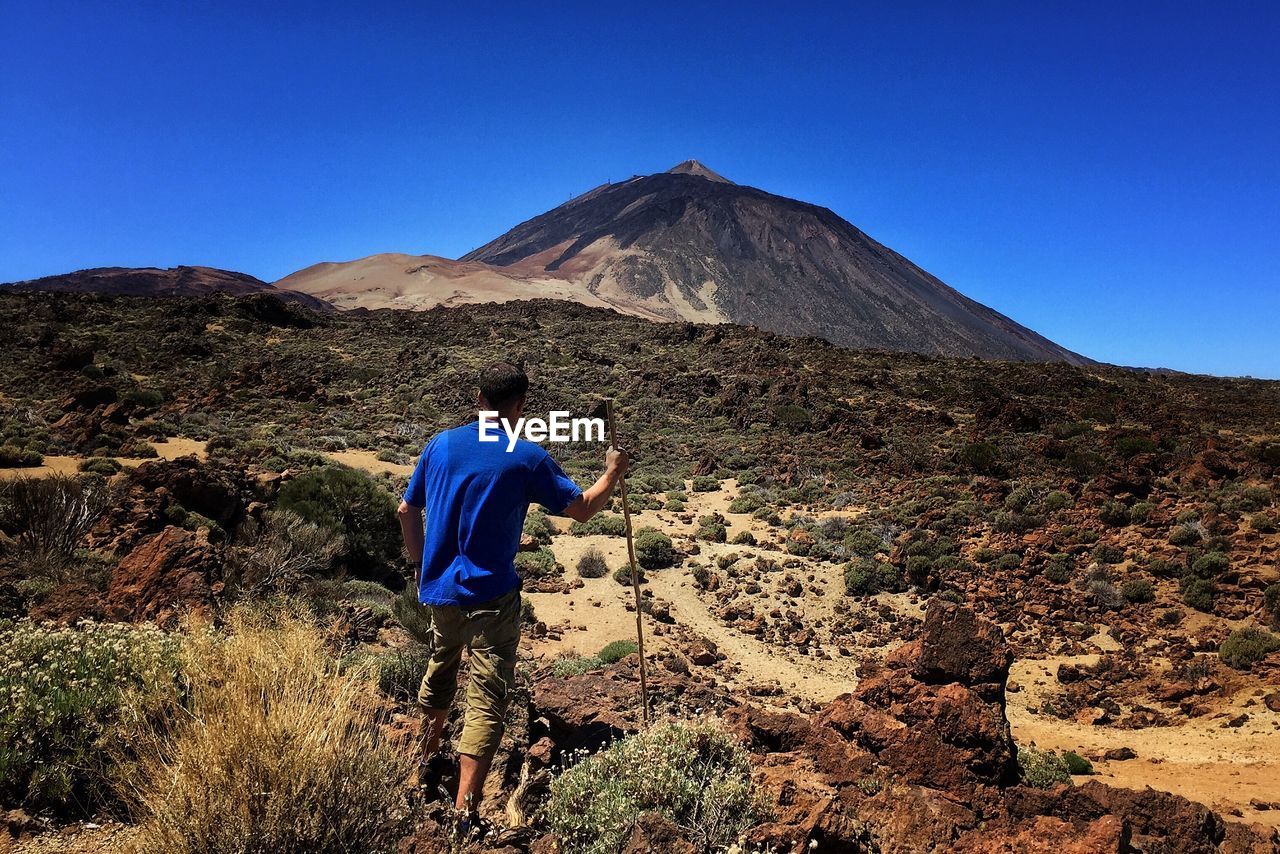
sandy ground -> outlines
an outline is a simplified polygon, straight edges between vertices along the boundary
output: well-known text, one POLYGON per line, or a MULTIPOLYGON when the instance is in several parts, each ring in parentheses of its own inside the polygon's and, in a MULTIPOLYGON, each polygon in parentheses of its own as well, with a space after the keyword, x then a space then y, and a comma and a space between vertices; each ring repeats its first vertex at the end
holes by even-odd
MULTIPOLYGON (((78 466, 85 458, 81 456, 62 456, 54 455, 45 457, 42 465, 34 467, 12 468, 0 468, 0 480, 21 477, 40 477, 58 474, 74 474, 78 472, 78 466)), ((204 458, 206 442, 178 437, 161 442, 150 443, 156 450, 159 458, 169 460, 192 454, 204 458)), ((127 467, 135 467, 150 460, 143 458, 116 458, 121 465, 127 467)))
POLYGON ((1229 815, 1237 809, 1241 818, 1280 828, 1280 810, 1255 810, 1248 805, 1253 798, 1265 802, 1280 802, 1280 714, 1269 711, 1261 701, 1262 690, 1256 688, 1238 692, 1212 713, 1175 727, 1151 727, 1133 730, 1094 726, 1032 713, 1057 686, 1056 669, 1063 663, 1086 665, 1098 660, 1094 655, 1015 661, 1010 678, 1023 689, 1008 695, 1008 714, 1017 744, 1053 750, 1073 750, 1083 755, 1099 754, 1108 749, 1127 746, 1138 755, 1134 760, 1093 762, 1098 778, 1109 784, 1130 788, 1150 787, 1172 792, 1207 804, 1229 815), (1244 712, 1249 719, 1236 728, 1226 723, 1244 712))

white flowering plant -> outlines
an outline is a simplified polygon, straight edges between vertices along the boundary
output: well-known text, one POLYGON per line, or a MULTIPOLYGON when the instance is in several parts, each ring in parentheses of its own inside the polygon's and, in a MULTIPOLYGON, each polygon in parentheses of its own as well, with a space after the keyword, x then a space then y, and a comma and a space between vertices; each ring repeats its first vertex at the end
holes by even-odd
POLYGON ((102 624, 89 621, 66 627, 23 620, 0 624, 0 798, 7 802, 62 812, 84 813, 114 803, 113 794, 131 738, 148 719, 176 706, 180 698, 176 641, 153 625, 102 624))
POLYGON ((672 822, 703 852, 721 851, 737 843, 764 814, 751 779, 751 771, 746 752, 727 734, 711 723, 665 723, 619 741, 592 756, 583 757, 555 777, 541 816, 568 853, 585 854, 611 854, 621 849, 641 812, 656 812, 672 822))

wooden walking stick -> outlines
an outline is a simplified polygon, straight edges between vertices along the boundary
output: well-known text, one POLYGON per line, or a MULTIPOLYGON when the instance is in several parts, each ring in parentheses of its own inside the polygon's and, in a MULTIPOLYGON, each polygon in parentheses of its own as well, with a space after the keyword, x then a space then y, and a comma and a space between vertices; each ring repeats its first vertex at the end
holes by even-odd
MULTIPOLYGON (((642 601, 640 585, 640 575, 635 553, 625 474, 619 484, 632 584, 635 602, 636 618, 637 647, 642 698, 642 723, 646 729, 649 725, 649 705, 647 687, 647 670, 645 657, 642 612, 642 601)), ((610 444, 612 448, 617 448, 616 432, 612 398, 605 398, 606 410, 610 444)))

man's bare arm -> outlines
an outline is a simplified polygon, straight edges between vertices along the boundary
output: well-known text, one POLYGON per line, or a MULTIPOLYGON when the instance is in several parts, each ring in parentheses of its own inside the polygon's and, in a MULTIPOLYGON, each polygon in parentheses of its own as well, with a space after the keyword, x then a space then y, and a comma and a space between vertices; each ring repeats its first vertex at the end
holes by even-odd
POLYGON ((402 501, 399 506, 397 513, 406 553, 415 566, 420 566, 423 557, 424 535, 423 508, 414 507, 402 501))
POLYGON ((607 451, 605 471, 595 483, 564 509, 563 514, 576 521, 585 522, 605 507, 616 485, 626 472, 629 465, 629 459, 625 451, 611 448, 607 451))

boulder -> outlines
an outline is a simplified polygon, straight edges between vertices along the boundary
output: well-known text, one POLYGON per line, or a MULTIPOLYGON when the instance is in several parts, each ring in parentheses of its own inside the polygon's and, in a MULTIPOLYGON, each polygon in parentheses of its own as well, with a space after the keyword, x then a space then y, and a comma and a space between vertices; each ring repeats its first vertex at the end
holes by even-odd
POLYGON ((220 552, 209 542, 207 529, 193 532, 171 526, 144 540, 120 561, 113 571, 107 594, 107 612, 114 619, 131 621, 144 620, 171 622, 182 612, 210 607, 222 564, 220 552))

